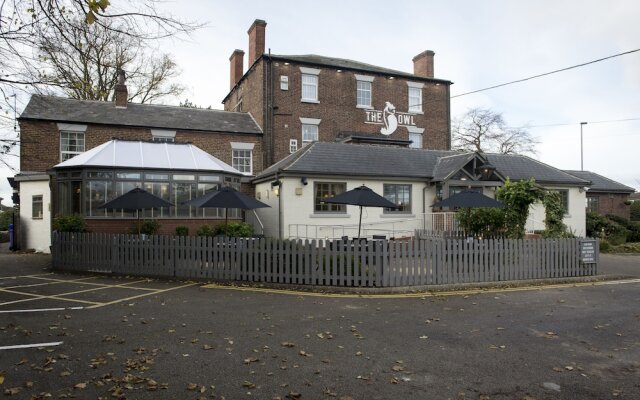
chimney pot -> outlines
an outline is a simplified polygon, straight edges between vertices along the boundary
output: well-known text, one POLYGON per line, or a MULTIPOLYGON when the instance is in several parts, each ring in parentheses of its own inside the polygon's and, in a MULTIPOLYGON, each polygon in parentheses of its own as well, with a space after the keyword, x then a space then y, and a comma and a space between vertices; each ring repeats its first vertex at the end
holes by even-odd
POLYGON ((128 101, 128 90, 124 80, 126 80, 125 73, 122 69, 119 69, 117 73, 117 83, 114 88, 115 104, 117 108, 126 108, 128 101))
POLYGON ((230 62, 230 90, 236 85, 243 75, 243 67, 244 51, 236 49, 229 58, 230 62))
POLYGON ((249 67, 260 57, 264 54, 265 50, 265 32, 267 23, 264 20, 256 19, 251 26, 248 31, 249 39, 249 54, 248 63, 249 67))
POLYGON ((433 78, 434 76, 434 57, 435 53, 431 50, 427 50, 413 57, 414 69, 414 75, 422 77, 433 78))

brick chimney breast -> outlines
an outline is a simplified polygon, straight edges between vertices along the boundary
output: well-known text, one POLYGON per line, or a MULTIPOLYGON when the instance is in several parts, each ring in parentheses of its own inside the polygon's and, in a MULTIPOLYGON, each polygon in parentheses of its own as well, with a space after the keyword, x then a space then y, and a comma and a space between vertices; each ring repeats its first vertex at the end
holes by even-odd
POLYGON ((125 81, 125 73, 123 70, 119 69, 117 73, 117 83, 114 88, 114 95, 116 108, 126 108, 128 101, 128 90, 125 81))
POLYGON ((256 19, 251 26, 248 31, 249 39, 249 54, 248 63, 249 69, 256 60, 264 54, 265 50, 265 32, 267 23, 264 20, 256 19))
POLYGON ((414 75, 423 77, 434 78, 434 57, 435 53, 431 50, 427 50, 413 57, 414 69, 414 75))
POLYGON ((230 57, 230 90, 236 85, 243 75, 243 61, 245 53, 241 50, 237 49, 236 48, 230 57))

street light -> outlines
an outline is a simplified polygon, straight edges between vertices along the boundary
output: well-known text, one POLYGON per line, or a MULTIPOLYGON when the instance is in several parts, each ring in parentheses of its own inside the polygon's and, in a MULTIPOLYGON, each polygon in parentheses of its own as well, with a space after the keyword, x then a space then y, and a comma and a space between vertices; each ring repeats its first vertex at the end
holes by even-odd
POLYGON ((584 171, 583 164, 583 126, 587 124, 587 122, 580 122, 580 128, 581 134, 580 138, 581 150, 581 171, 584 171))

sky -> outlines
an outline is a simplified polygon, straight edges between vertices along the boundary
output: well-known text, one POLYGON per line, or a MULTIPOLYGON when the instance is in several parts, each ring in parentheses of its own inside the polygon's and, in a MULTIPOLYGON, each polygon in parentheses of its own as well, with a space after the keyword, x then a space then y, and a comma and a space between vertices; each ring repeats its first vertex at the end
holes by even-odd
MULTIPOLYGON (((435 51, 435 77, 452 81, 451 94, 455 95, 560 69, 640 48, 640 2, 632 0, 604 1, 548 1, 401 1, 252 1, 183 0, 158 2, 160 9, 182 19, 206 22, 207 26, 187 38, 166 40, 157 45, 160 50, 172 54, 183 72, 178 80, 188 88, 180 100, 186 98, 198 105, 222 109, 221 101, 229 91, 229 57, 234 49, 243 49, 248 57, 248 29, 255 19, 266 20, 266 48, 276 55, 316 54, 349 59, 408 72, 413 72, 412 58, 426 49, 435 51)), ((584 168, 640 190, 640 168, 636 160, 640 146, 640 51, 583 67, 528 81, 451 99, 452 117, 459 116, 471 107, 485 107, 502 114, 508 125, 513 127, 530 126, 528 131, 540 141, 535 158, 561 169, 580 169, 580 122, 588 122, 583 128, 584 168), (602 122, 634 118, 630 121, 602 122)), ((8 205, 11 191, 5 178, 14 174, 9 169, 0 167, 0 195, 8 205)))

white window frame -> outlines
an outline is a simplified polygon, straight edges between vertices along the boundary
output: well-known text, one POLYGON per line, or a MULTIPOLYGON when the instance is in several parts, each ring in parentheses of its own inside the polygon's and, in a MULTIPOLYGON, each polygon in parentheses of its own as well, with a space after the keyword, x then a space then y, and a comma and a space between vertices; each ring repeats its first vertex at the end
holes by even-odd
POLYGON ((152 139, 155 142, 175 142, 176 131, 156 129, 151 129, 152 139))
MULTIPOLYGON (((242 173, 246 175, 253 175, 253 149, 256 143, 231 142, 232 152, 232 167, 236 169, 242 173), (240 166, 238 163, 239 160, 245 160, 248 158, 249 160, 249 171, 244 171, 238 167, 240 166)), ((245 167, 243 162, 242 167, 245 167)))
POLYGON ((409 133, 409 139, 413 141, 412 142, 409 146, 411 148, 415 148, 422 149, 423 147, 423 143, 424 135, 423 137, 424 129, 425 128, 421 128, 410 126, 408 126, 407 129, 409 133), (419 137, 420 142, 418 147, 418 145, 414 139, 419 137))
POLYGON ((58 123, 57 126, 60 133, 59 135, 60 137, 59 145, 60 155, 59 157, 61 162, 72 158, 82 153, 86 150, 86 133, 87 125, 74 124, 64 123, 58 123), (82 140, 82 149, 80 150, 76 149, 75 151, 65 150, 63 152, 63 135, 75 135, 76 142, 81 136, 82 140), (70 157, 65 157, 66 155, 70 155, 70 157))
POLYGON ((44 197, 41 193, 40 195, 32 195, 32 219, 43 219, 44 213, 44 197), (35 214, 36 210, 36 204, 39 204, 39 212, 37 215, 35 214))
POLYGON ((354 74, 356 79, 356 108, 372 109, 372 83, 375 77, 364 75, 354 74), (367 104, 361 101, 361 96, 359 95, 361 91, 368 91, 369 95, 368 97, 369 103, 367 104))
POLYGON ((301 127, 301 137, 302 141, 301 142, 303 147, 308 144, 319 140, 319 126, 321 119, 308 118, 304 118, 300 117, 301 127), (315 128, 315 140, 305 140, 305 128, 315 128))
POLYGON ((289 80, 287 75, 281 75, 280 78, 280 89, 284 91, 287 91, 289 87, 289 80))
POLYGON ((289 150, 291 154, 296 152, 298 149, 298 140, 296 139, 290 139, 289 146, 289 150))
POLYGON ((301 75, 301 101, 309 103, 319 103, 319 74, 321 70, 319 69, 304 67, 300 67, 301 75), (313 92, 312 95, 305 96, 305 88, 313 88, 313 92), (305 83, 305 78, 309 81, 305 83))
POLYGON ((408 112, 412 113, 416 113, 423 114, 423 95, 422 90, 424 86, 424 83, 414 82, 407 82, 408 88, 408 112), (416 101, 412 101, 413 98, 416 101))

